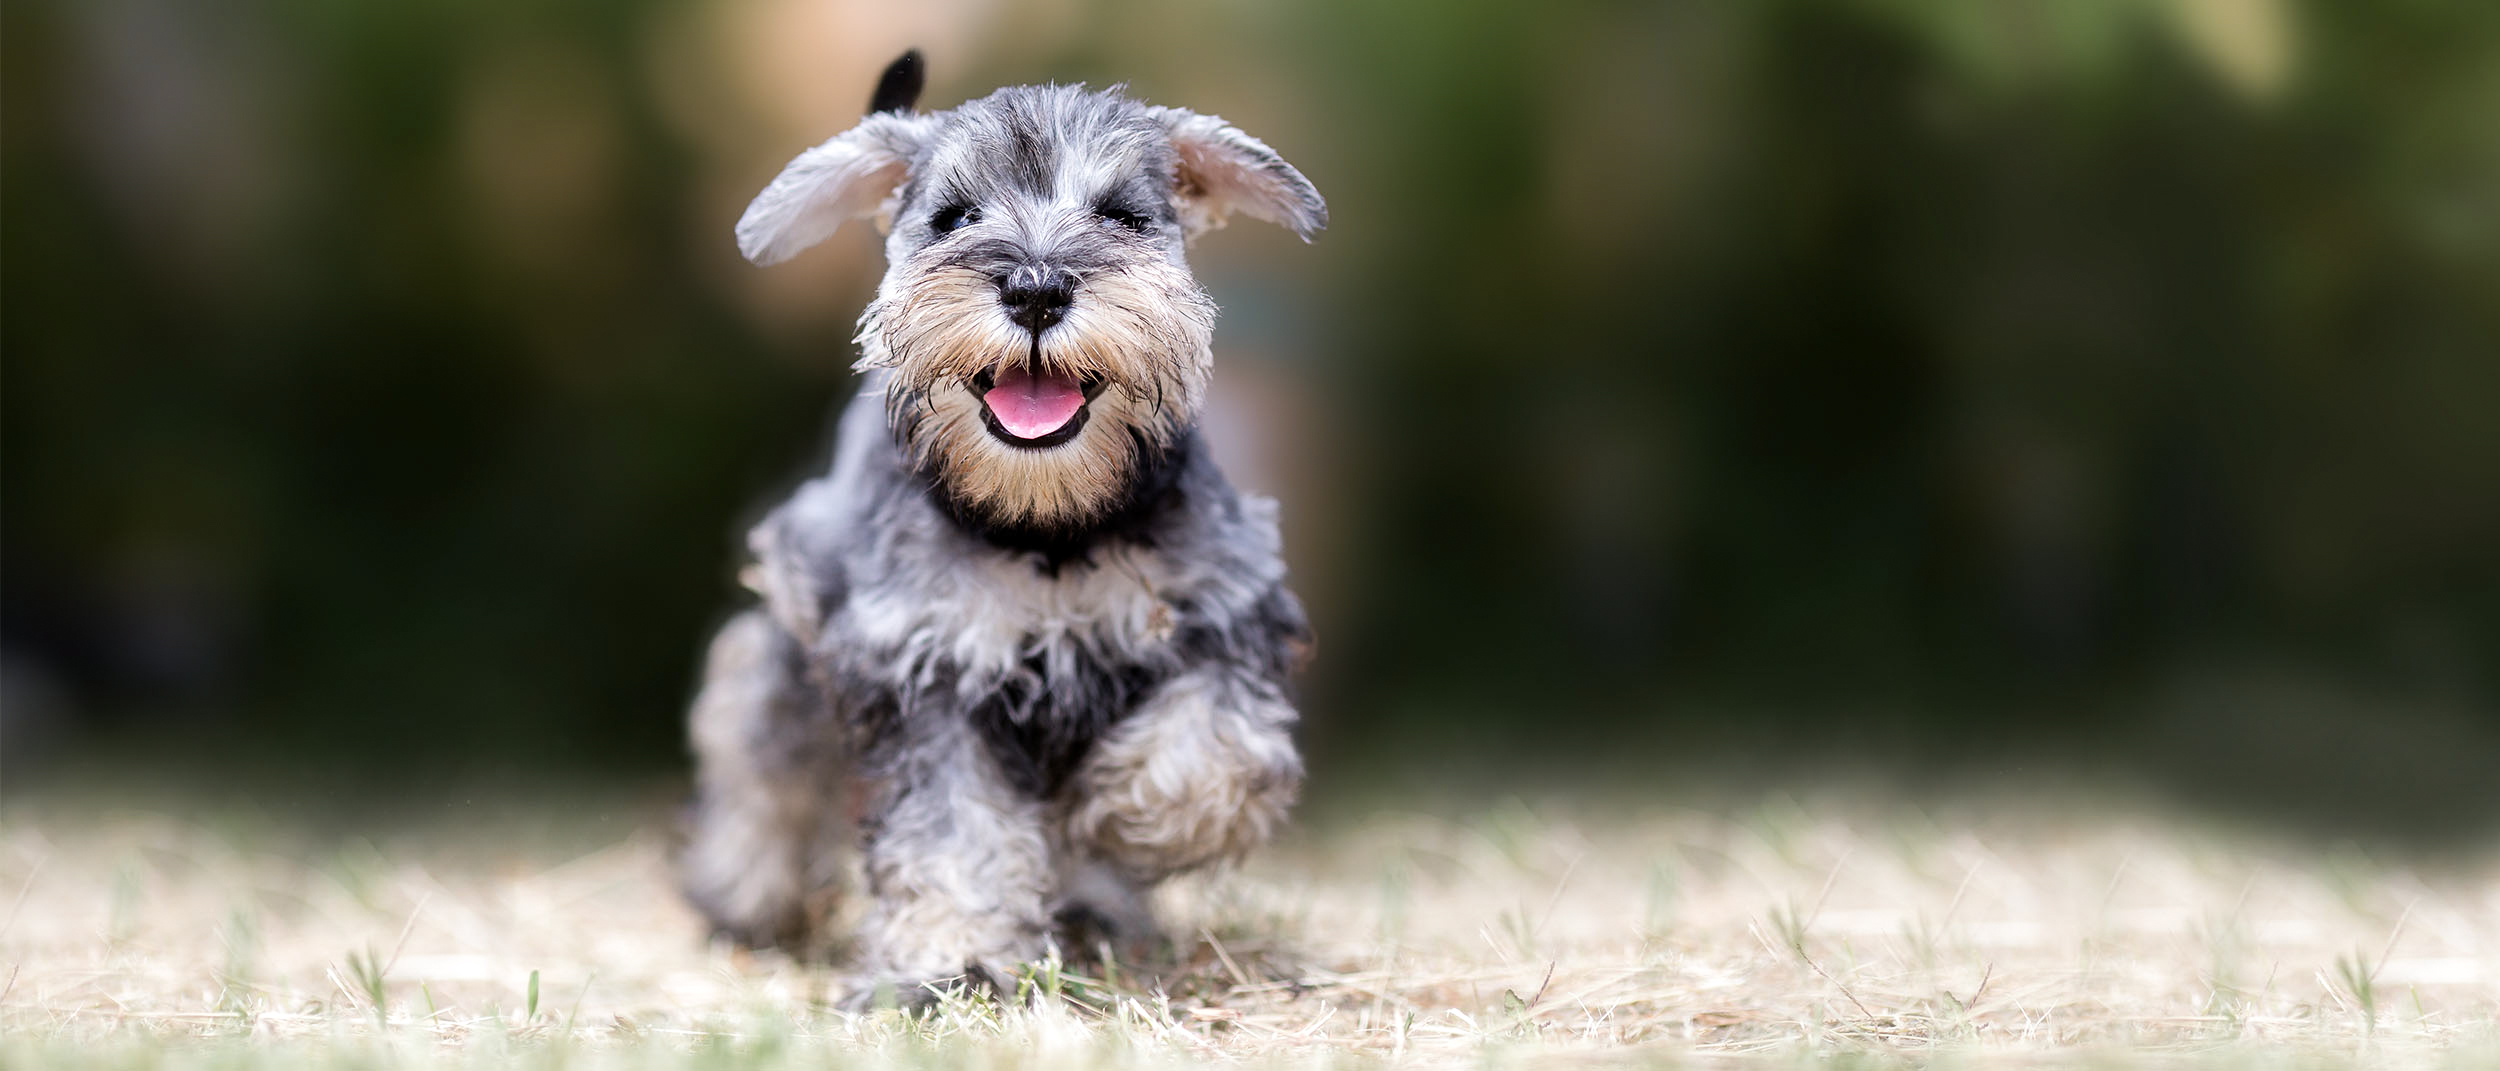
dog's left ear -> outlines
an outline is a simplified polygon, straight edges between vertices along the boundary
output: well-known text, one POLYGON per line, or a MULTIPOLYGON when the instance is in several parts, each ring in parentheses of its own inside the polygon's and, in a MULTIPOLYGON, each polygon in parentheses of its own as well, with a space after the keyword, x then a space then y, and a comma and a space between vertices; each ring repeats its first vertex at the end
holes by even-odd
POLYGON ((829 237, 845 221, 874 215, 905 179, 910 162, 934 122, 929 116, 902 111, 879 111, 864 118, 859 125, 799 155, 753 200, 737 224, 736 238, 743 256, 760 266, 782 262, 829 237))
POLYGON ((1306 241, 1328 222, 1325 202, 1310 180, 1265 144, 1222 119, 1181 109, 1158 107, 1153 110, 1169 132, 1177 157, 1176 198, 1184 228, 1191 237, 1222 226, 1235 210, 1293 230, 1306 241))

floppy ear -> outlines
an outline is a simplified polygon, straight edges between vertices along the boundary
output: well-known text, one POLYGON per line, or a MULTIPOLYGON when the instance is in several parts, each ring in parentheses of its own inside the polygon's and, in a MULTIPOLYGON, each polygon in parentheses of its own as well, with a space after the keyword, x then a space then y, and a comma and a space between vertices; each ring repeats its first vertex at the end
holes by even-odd
POLYGON ((761 266, 782 262, 829 237, 843 222, 874 214, 905 178, 909 162, 931 122, 928 116, 880 111, 867 117, 856 127, 800 154, 751 202, 735 228, 738 245, 745 258, 761 266))
POLYGON ((1176 108, 1155 108, 1156 115, 1169 132, 1177 156, 1176 197, 1185 229, 1191 237, 1222 226, 1234 210, 1292 229, 1306 241, 1327 223, 1326 203, 1310 181, 1265 144, 1219 118, 1176 108))

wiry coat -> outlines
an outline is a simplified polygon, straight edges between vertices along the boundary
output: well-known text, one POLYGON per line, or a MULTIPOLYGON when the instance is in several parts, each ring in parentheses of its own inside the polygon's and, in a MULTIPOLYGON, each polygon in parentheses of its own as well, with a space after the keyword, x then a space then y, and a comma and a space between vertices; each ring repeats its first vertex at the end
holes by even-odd
POLYGON ((1234 207, 1319 223, 1309 184, 1259 144, 1218 121, 1075 88, 1016 88, 938 116, 882 113, 792 164, 740 226, 751 256, 777 260, 873 205, 892 220, 888 276, 860 332, 866 387, 843 414, 833 471, 804 485, 751 533, 747 583, 762 599, 715 638, 691 722, 699 784, 681 864, 687 892, 721 932, 751 944, 797 944, 823 919, 855 843, 869 899, 856 950, 865 982, 904 989, 955 977, 997 981, 1074 919, 1133 935, 1149 925, 1144 890, 1174 872, 1241 855, 1281 824, 1301 779, 1286 675, 1308 639, 1303 613, 1284 582, 1274 502, 1235 491, 1211 462, 1195 430, 1213 311, 1186 272, 1181 243, 1234 207), (1039 450, 985 432, 977 376, 1022 366, 1097 383, 1071 438, 1039 450), (999 316, 994 279, 1034 264, 1079 280, 1064 323, 1020 333, 999 316), (992 208, 987 227, 944 218, 969 200, 992 208), (1289 174, 1291 205, 1261 193, 1289 174))

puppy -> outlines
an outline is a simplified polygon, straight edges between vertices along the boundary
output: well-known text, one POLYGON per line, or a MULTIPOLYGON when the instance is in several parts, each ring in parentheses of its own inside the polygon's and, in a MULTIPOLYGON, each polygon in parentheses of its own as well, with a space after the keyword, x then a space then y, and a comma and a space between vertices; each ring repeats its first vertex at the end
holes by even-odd
POLYGON ((1218 118, 1076 86, 1015 86, 941 112, 915 111, 922 70, 915 52, 888 69, 861 124, 798 156, 750 205, 735 231, 742 252, 759 265, 786 260, 859 217, 885 228, 888 268, 856 335, 865 386, 842 416, 832 471, 800 488, 751 532, 747 584, 761 599, 716 636, 689 723, 699 782, 679 860, 685 891, 718 932, 749 945, 801 946, 821 927, 855 850, 868 902, 855 940, 860 1004, 886 993, 910 1003, 957 984, 1000 986, 1078 928, 1124 940, 1153 933, 1145 893, 1169 875, 1241 856, 1277 831, 1302 782, 1287 675, 1310 640, 1302 608, 1285 586, 1274 502, 1234 490, 1212 462, 1196 428, 1208 384, 1215 308, 1187 266, 1186 244, 1238 212, 1309 236, 1326 224, 1325 204, 1308 179, 1260 141, 1218 118))

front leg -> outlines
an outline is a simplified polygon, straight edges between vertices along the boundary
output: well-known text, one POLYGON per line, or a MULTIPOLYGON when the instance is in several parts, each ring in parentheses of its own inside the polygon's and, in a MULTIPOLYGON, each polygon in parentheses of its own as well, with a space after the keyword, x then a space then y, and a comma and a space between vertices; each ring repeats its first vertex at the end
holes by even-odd
POLYGON ((1280 827, 1297 793, 1304 769, 1289 732, 1297 716, 1275 683, 1236 667, 1220 665, 1195 668, 1162 684, 1096 746, 1072 778, 1065 828, 1070 840, 1136 883, 1149 884, 1173 873, 1239 857, 1266 840, 1280 827))
POLYGON ((1040 803, 1012 786, 966 720, 955 711, 905 712, 871 754, 871 775, 878 787, 862 826, 866 885, 872 903, 859 931, 861 983, 851 998, 858 1007, 889 999, 908 1005, 924 1004, 947 986, 1005 986, 1017 966, 1044 955, 1052 877, 1040 803))

